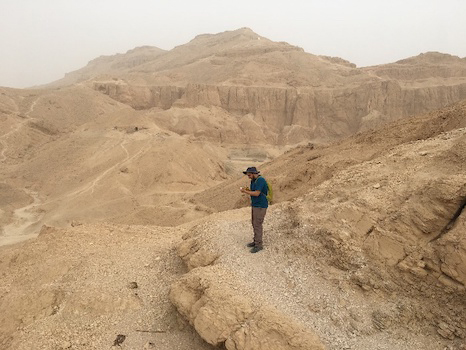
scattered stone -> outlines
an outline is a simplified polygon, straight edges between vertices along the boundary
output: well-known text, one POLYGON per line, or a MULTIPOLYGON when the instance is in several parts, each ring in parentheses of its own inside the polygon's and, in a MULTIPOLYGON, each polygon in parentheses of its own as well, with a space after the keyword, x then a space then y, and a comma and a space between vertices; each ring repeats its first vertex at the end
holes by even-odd
POLYGON ((369 285, 365 284, 362 284, 360 287, 365 291, 370 291, 372 289, 369 285))
POLYGON ((71 225, 72 227, 81 226, 82 224, 81 222, 74 220, 72 222, 71 220, 71 225))
POLYGON ((143 350, 155 349, 156 348, 155 344, 151 342, 148 342, 144 345, 143 350))
POLYGON ((132 289, 137 289, 138 287, 138 286, 137 282, 130 282, 129 284, 129 288, 132 289))
POLYGON ((450 330, 448 329, 444 329, 438 328, 437 331, 438 334, 442 336, 442 337, 446 339, 453 340, 455 337, 454 333, 450 330))
POLYGON ((374 189, 378 189, 382 186, 378 183, 376 184, 374 184, 373 187, 374 189))
POLYGON ((438 325, 439 328, 443 330, 448 330, 449 328, 448 324, 447 324, 444 322, 440 322, 438 325))
POLYGON ((126 337, 125 335, 120 334, 119 333, 114 341, 113 346, 119 346, 125 341, 126 337))
POLYGON ((67 349, 71 348, 72 344, 72 343, 68 341, 64 341, 61 345, 61 349, 67 349))

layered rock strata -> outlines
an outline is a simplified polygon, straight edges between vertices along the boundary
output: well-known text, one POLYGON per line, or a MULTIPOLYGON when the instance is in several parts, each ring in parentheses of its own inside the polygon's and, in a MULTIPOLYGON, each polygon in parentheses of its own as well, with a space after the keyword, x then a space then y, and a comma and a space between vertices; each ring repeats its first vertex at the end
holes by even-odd
POLYGON ((198 106, 219 107, 234 115, 253 114, 255 120, 279 134, 278 143, 294 143, 311 138, 330 139, 343 137, 365 129, 378 127, 386 122, 412 115, 423 113, 440 108, 466 98, 466 83, 461 82, 455 85, 446 85, 412 88, 405 87, 394 81, 377 81, 357 86, 337 88, 289 88, 233 86, 189 84, 184 87, 176 86, 136 86, 117 81, 118 82, 95 82, 93 88, 120 102, 127 104, 136 109, 148 109, 155 108, 168 109, 172 107, 193 108, 198 106), (283 140, 283 134, 291 127, 301 128, 306 132, 295 140, 283 140))

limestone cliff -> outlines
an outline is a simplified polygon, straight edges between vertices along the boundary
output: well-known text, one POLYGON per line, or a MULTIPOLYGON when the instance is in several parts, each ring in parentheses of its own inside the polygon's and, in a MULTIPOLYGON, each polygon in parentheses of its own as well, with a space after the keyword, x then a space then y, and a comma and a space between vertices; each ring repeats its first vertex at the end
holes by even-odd
POLYGON ((268 128, 277 135, 276 143, 291 144, 310 139, 332 139, 344 137, 365 129, 378 127, 387 122, 412 115, 420 114, 449 105, 466 97, 466 80, 456 84, 410 88, 403 86, 397 82, 380 80, 355 86, 343 87, 331 89, 307 88, 291 88, 189 84, 185 87, 175 86, 135 86, 120 81, 114 82, 94 82, 94 88, 118 101, 140 110, 154 108, 169 109, 174 106, 182 108, 193 108, 198 106, 219 107, 231 114, 240 116, 251 114, 259 125, 268 128), (290 135, 290 127, 299 128, 301 132, 294 130, 294 134, 290 135))

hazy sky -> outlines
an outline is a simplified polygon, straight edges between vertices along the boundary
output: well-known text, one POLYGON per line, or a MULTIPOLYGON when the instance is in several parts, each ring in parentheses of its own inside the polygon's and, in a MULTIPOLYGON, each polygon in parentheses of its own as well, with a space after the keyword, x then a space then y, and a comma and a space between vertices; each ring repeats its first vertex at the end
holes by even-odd
POLYGON ((198 34, 215 33, 247 27, 259 34, 275 41, 283 41, 302 47, 305 51, 316 54, 342 57, 360 66, 372 65, 391 62, 427 51, 438 51, 466 57, 466 0, 301 0, 235 0, 231 1, 197 0, 186 1, 140 0, 0 0, 0 86, 23 87, 46 83, 62 78, 65 73, 81 68, 89 61, 99 56, 125 52, 137 46, 150 45, 169 50, 190 40, 198 34))

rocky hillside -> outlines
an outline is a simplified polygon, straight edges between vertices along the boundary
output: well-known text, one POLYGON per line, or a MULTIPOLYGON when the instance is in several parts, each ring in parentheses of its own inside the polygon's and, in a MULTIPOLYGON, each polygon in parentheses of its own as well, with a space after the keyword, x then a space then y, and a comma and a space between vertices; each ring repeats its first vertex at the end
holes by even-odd
MULTIPOLYGON (((400 145, 429 139, 445 133, 466 127, 466 100, 452 106, 423 115, 395 122, 377 130, 359 133, 344 140, 330 144, 310 143, 291 149, 271 162, 261 163, 257 162, 253 164, 259 167, 266 178, 270 180, 275 190, 274 196, 275 202, 285 201, 295 199, 319 185, 331 179, 339 172, 362 162, 373 161, 400 145)), ((236 179, 229 184, 211 188, 207 191, 198 193, 193 196, 193 202, 207 206, 210 203, 212 209, 219 210, 228 210, 248 205, 237 188, 245 185, 246 179, 239 174, 236 179)))
MULTIPOLYGON (((465 309, 466 261, 465 220, 466 180, 466 106, 464 102, 442 110, 392 124, 379 131, 369 131, 329 146, 307 145, 295 149, 263 166, 264 175, 273 181, 278 203, 269 208, 265 223, 265 250, 252 255, 244 245, 251 239, 250 208, 243 208, 223 211, 175 228, 107 224, 79 225, 64 229, 43 227, 38 239, 0 248, 0 274, 5 278, 0 293, 0 316, 12 322, 0 322, 0 341, 4 349, 99 349, 104 348, 153 349, 209 349, 223 347, 229 350, 250 349, 390 349, 463 350, 466 337, 465 309)), ((243 179, 196 195, 190 204, 220 209, 228 203, 233 206, 242 204, 235 196, 243 179)))
POLYGON ((427 53, 386 65, 359 68, 344 59, 313 55, 285 42, 274 42, 244 28, 223 33, 202 35, 169 51, 147 46, 91 61, 87 66, 44 88, 21 90, 0 87, 0 349, 18 349, 252 349, 465 350, 466 333, 465 306, 466 267, 466 60, 445 54, 427 53), (251 238, 249 199, 241 195, 237 187, 248 184, 240 171, 251 165, 258 166, 274 187, 275 201, 268 211, 265 224, 265 250, 253 255, 244 246, 251 238))
POLYGON ((182 200, 186 193, 203 190, 226 179, 227 175, 225 164, 229 151, 216 145, 205 144, 177 134, 158 126, 145 113, 136 111, 84 86, 78 86, 56 90, 0 90, 0 124, 3 132, 0 136, 0 170, 1 182, 0 205, 1 241, 11 242, 28 234, 37 233, 43 223, 69 227, 72 221, 91 222, 106 220, 144 224, 158 222, 162 225, 173 225, 207 215, 200 207, 196 211, 193 205, 182 200))
POLYGON ((401 60, 391 64, 377 66, 364 68, 365 71, 376 75, 382 78, 387 78, 399 80, 402 84, 404 82, 411 85, 414 83, 436 85, 442 81, 447 84, 450 78, 456 78, 464 76, 466 72, 465 68, 466 58, 461 58, 454 56, 437 52, 429 52, 413 57, 401 60))
MULTIPOLYGON (((266 219, 266 250, 258 257, 244 256, 244 243, 248 241, 248 209, 239 209, 244 218, 218 219, 196 227, 184 236, 178 251, 190 270, 172 289, 171 298, 178 309, 191 323, 203 338, 213 344, 225 343, 226 349, 268 348, 257 335, 254 325, 261 323, 252 316, 245 316, 251 323, 242 321, 243 314, 248 315, 248 302, 260 300, 261 309, 271 303, 285 315, 303 323, 331 349, 444 349, 441 338, 452 340, 446 348, 463 349, 466 335, 465 311, 466 261, 465 215, 466 193, 466 104, 457 106, 408 121, 399 122, 380 131, 362 134, 342 143, 323 148, 302 147, 264 166, 264 175, 281 173, 279 177, 269 176, 279 195, 295 198, 270 207, 266 219), (218 275, 230 282, 222 296, 216 298, 218 275), (225 335, 215 331, 219 319, 232 320, 221 329, 232 329, 225 335), (230 296, 230 292, 241 295, 239 301, 230 296), (199 311, 197 303, 204 305, 199 311)), ((210 190, 197 198, 211 199, 214 208, 228 201, 233 207, 232 190, 238 192, 239 180, 228 189, 210 190)))
POLYGON ((132 69, 132 68, 156 59, 160 55, 166 51, 156 47, 144 46, 142 47, 138 47, 128 51, 124 54, 119 54, 108 56, 101 56, 89 62, 88 65, 76 71, 65 74, 64 78, 55 82, 46 85, 43 87, 51 88, 55 88, 63 86, 68 86, 84 82, 97 76, 102 77, 106 77, 110 80, 113 76, 117 76, 123 71, 132 69))

